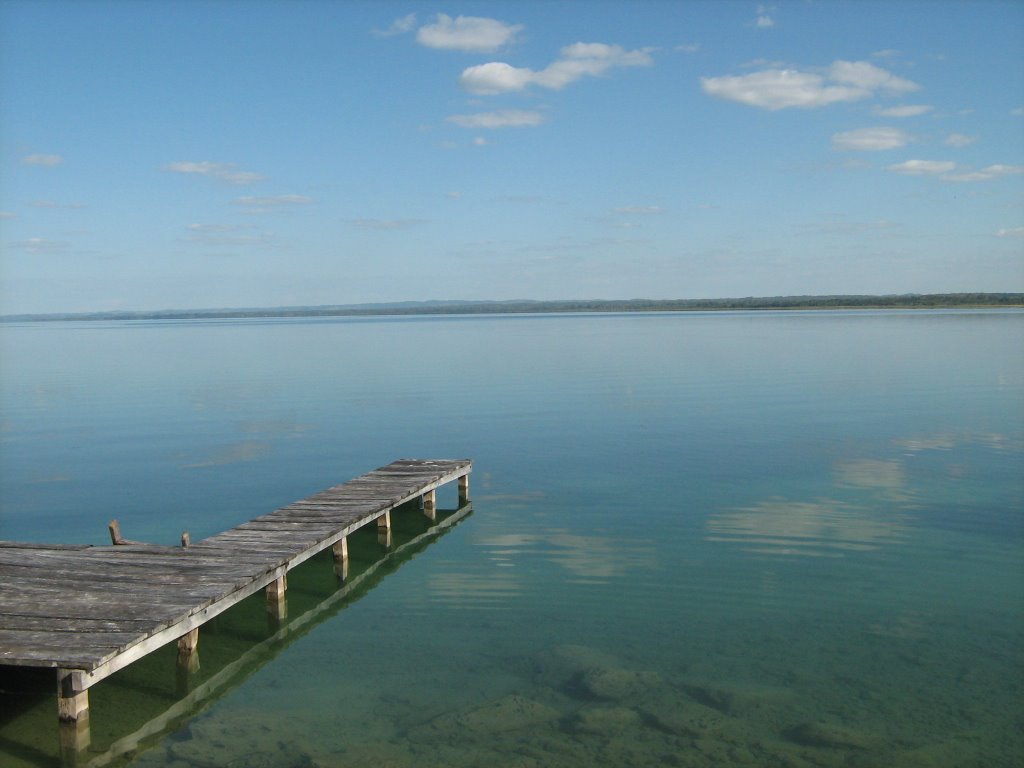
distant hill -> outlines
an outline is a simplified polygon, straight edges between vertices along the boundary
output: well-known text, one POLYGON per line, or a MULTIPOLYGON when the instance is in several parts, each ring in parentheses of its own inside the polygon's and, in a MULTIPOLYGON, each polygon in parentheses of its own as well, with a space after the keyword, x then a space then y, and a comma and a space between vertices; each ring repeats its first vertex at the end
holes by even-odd
POLYGON ((1024 307, 1024 293, 948 293, 941 294, 787 296, 704 299, 557 300, 551 301, 523 300, 493 301, 414 301, 387 303, 261 308, 177 309, 150 311, 120 311, 77 313, 1 315, 0 322, 48 321, 213 319, 456 314, 525 314, 554 313, 765 310, 903 308, 1024 307))

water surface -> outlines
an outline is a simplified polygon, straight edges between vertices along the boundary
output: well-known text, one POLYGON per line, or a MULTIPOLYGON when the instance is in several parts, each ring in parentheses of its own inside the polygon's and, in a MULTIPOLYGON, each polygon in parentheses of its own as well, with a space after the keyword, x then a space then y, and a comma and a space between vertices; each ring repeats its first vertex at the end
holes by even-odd
MULTIPOLYGON (((202 765, 437 766, 745 765, 760 766, 1015 766, 1023 760, 1021 646, 1024 639, 1024 480, 1024 313, 1013 311, 856 311, 23 324, 0 326, 0 539, 104 543, 107 521, 117 516, 126 537, 173 545, 184 528, 197 540, 401 457, 474 459, 472 514, 379 570, 288 639, 277 643, 256 599, 203 630, 201 682, 257 646, 242 674, 206 705, 185 711, 129 752, 113 758, 108 748, 184 697, 169 648, 93 688, 92 742, 86 759, 149 767, 202 765)), ((51 765, 56 759, 52 694, 18 679, 0 702, 0 757, 5 765, 51 765)), ((290 621, 323 603, 339 588, 328 562, 312 562, 291 577, 290 621)), ((372 568, 382 553, 372 535, 354 546, 355 573, 372 568)), ((399 544, 430 532, 413 510, 398 531, 399 544)), ((454 507, 453 488, 439 502, 454 507)))

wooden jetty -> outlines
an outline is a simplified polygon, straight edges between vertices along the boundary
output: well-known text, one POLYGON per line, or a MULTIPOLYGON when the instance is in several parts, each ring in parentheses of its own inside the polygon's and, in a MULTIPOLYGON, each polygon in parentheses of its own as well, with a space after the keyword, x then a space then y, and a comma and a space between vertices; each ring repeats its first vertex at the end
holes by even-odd
MULTIPOLYGON (((74 750, 76 738, 88 740, 88 687, 171 641, 178 640, 178 664, 186 670, 197 661, 198 631, 202 624, 261 589, 266 590, 268 612, 279 617, 286 616, 286 574, 292 568, 330 546, 339 577, 347 573, 347 536, 364 525, 375 523, 381 543, 390 544, 392 509, 419 498, 425 516, 436 519, 436 488, 457 480, 460 505, 468 502, 471 460, 407 460, 400 460, 188 546, 170 547, 133 543, 106 546, 52 545, 0 542, 0 660, 0 665, 42 667, 56 669, 59 717, 62 722, 62 747, 74 750)), ((120 539, 119 531, 111 530, 112 540, 120 539)))

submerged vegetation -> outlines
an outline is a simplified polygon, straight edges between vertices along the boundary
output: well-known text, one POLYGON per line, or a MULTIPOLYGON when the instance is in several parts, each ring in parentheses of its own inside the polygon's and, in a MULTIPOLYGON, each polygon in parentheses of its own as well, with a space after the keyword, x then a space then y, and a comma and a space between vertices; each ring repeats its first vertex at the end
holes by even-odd
POLYGON ((1024 307, 1024 293, 946 293, 937 294, 862 295, 789 296, 704 299, 550 300, 465 301, 434 301, 263 308, 175 309, 152 311, 117 311, 82 313, 30 314, 0 316, 1 322, 74 320, 155 320, 410 315, 472 314, 522 314, 596 312, 720 311, 737 310, 881 309, 921 309, 981 307, 1024 307))

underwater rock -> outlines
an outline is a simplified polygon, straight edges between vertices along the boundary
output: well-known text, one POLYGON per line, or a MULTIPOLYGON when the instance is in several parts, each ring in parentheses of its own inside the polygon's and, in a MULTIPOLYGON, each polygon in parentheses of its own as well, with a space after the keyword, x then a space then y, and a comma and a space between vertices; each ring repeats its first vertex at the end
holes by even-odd
POLYGON ((634 710, 624 707, 585 707, 578 712, 570 725, 571 729, 578 732, 600 735, 607 735, 616 734, 641 724, 640 715, 634 710))
POLYGON ((245 715, 199 719, 188 727, 186 738, 171 743, 168 748, 169 757, 186 763, 192 768, 318 768, 318 764, 305 748, 294 740, 281 738, 282 729, 272 728, 245 715))
POLYGON ((690 683, 682 686, 683 690, 693 699, 732 717, 742 717, 759 710, 780 708, 793 702, 797 696, 787 689, 755 685, 704 683, 690 683))
POLYGON ((785 732, 784 736, 791 741, 806 746, 837 749, 852 749, 867 750, 875 746, 875 740, 855 730, 842 725, 814 722, 809 722, 792 727, 785 732))
POLYGON ((608 700, 623 700, 644 695, 651 689, 660 685, 663 681, 656 672, 636 671, 620 668, 592 668, 583 672, 578 681, 578 688, 590 697, 608 700))
POLYGON ((614 668, 620 666, 620 662, 608 653, 584 645, 564 644, 539 654, 534 659, 534 668, 539 678, 549 685, 557 688, 588 670, 593 669, 614 668))
POLYGON ((696 701, 667 687, 654 696, 646 697, 640 710, 641 715, 652 726, 662 731, 687 738, 698 738, 706 736, 716 736, 730 731, 734 727, 729 719, 720 711, 696 701))
POLYGON ((555 721, 561 716, 558 711, 544 704, 517 694, 510 694, 496 700, 468 710, 454 716, 448 715, 438 716, 427 723, 410 731, 410 739, 444 739, 468 735, 479 735, 496 734, 519 730, 555 721))

